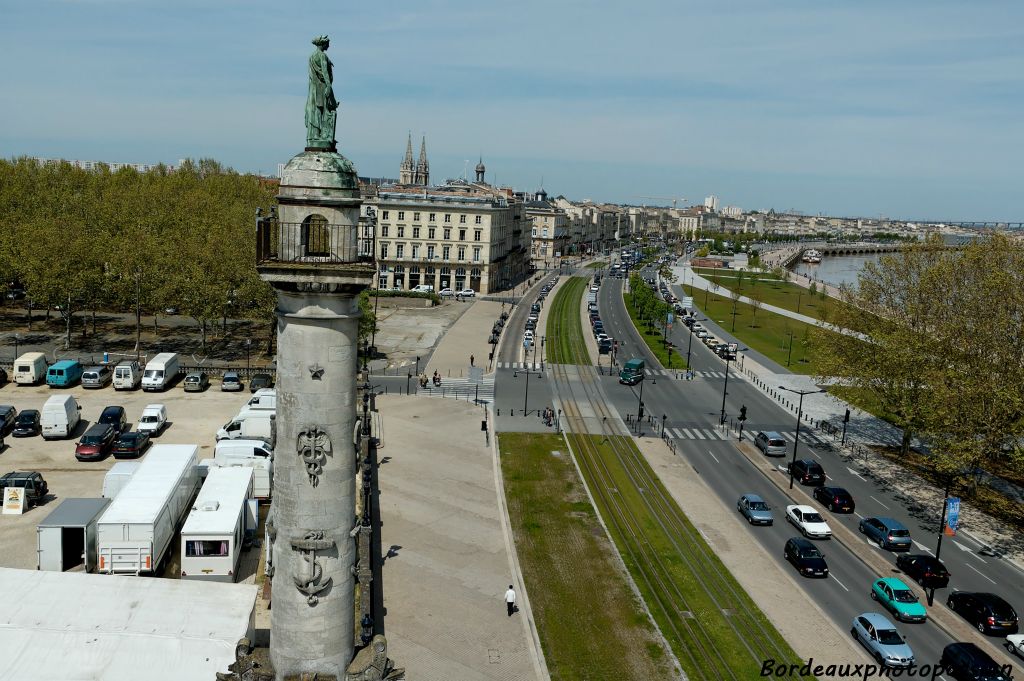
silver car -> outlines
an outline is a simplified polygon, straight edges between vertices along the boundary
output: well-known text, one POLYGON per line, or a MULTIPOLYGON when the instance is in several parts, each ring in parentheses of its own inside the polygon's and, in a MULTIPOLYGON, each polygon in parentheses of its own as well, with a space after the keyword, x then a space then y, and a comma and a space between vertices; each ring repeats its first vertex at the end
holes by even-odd
POLYGON ((737 509, 747 520, 751 525, 765 525, 769 526, 773 525, 773 516, 770 506, 758 495, 752 493, 748 493, 741 496, 737 503, 737 509))
POLYGON ((913 652, 901 634, 887 618, 879 613, 867 612, 855 617, 852 624, 851 633, 855 639, 859 641, 876 660, 880 664, 887 667, 898 667, 905 668, 914 665, 915 660, 913 652))

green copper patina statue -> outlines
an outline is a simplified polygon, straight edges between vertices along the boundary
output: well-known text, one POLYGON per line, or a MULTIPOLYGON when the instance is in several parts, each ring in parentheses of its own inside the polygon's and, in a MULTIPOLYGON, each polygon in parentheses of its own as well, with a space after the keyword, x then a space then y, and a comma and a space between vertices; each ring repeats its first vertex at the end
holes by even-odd
POLYGON ((334 151, 336 147, 335 133, 338 103, 335 97, 332 86, 333 80, 332 63, 325 53, 329 46, 329 38, 325 35, 314 38, 311 42, 317 47, 309 59, 309 87, 305 113, 305 123, 307 131, 307 149, 318 149, 334 151))

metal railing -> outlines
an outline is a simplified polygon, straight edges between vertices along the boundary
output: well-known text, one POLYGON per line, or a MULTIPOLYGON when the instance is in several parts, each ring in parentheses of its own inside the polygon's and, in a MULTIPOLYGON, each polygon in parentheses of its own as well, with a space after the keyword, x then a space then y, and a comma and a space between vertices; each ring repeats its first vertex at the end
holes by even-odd
POLYGON ((359 237, 359 225, 342 225, 308 220, 302 223, 282 223, 270 218, 259 218, 256 227, 256 264, 281 263, 319 265, 361 262, 372 262, 374 258, 373 237, 359 237))

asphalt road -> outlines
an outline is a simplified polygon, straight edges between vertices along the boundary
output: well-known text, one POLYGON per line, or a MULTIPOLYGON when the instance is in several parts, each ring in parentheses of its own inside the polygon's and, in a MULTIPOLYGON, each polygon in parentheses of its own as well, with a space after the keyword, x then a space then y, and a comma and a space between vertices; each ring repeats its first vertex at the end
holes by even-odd
MULTIPOLYGON (((734 506, 739 495, 750 491, 762 495, 774 509, 776 520, 774 527, 749 528, 753 540, 759 541, 781 563, 784 540, 799 533, 784 520, 785 506, 791 502, 743 457, 732 442, 713 438, 721 410, 725 363, 696 339, 692 347, 692 362, 697 372, 717 372, 722 378, 698 376, 693 382, 664 376, 648 377, 643 388, 644 410, 660 423, 664 414, 666 430, 671 434, 678 428, 697 429, 708 439, 676 439, 677 449, 727 505, 734 506)), ((857 515, 822 514, 830 524, 842 523, 856 532, 860 516, 890 516, 906 524, 917 543, 913 552, 933 552, 936 527, 928 527, 888 491, 883 481, 868 480, 835 453, 812 446, 801 437, 799 458, 814 458, 822 464, 831 484, 847 488, 857 502, 857 515)), ((847 631, 854 616, 864 611, 885 611, 868 596, 871 582, 880 576, 895 575, 895 555, 883 550, 893 566, 891 575, 877 575, 837 541, 818 542, 829 565, 831 576, 826 581, 798 578, 822 609, 847 631)), ((953 589, 997 592, 1020 612, 1024 606, 1024 577, 1015 566, 993 557, 981 557, 978 545, 961 536, 943 540, 942 559, 952 574, 950 588, 938 591, 935 599, 942 599, 953 589)), ((741 405, 747 406, 747 433, 768 430, 793 433, 796 419, 744 379, 730 372, 725 412, 735 419, 741 405)), ((606 278, 599 294, 599 308, 609 334, 620 340, 620 362, 635 356, 644 356, 650 368, 653 358, 629 320, 620 296, 624 280, 606 278)), ((898 624, 914 651, 919 664, 937 662, 944 646, 952 641, 938 626, 929 624, 898 624)), ((640 386, 618 386, 616 377, 606 377, 606 391, 623 418, 637 414, 640 386)), ((674 340, 685 350, 687 327, 678 324, 674 340)), ((729 335, 712 323, 705 323, 718 339, 727 340, 729 335)), ((882 550, 865 542, 856 552, 877 552, 882 550)), ((790 453, 778 463, 783 467, 793 451, 790 442, 790 453)), ((654 428, 648 424, 643 429, 649 434, 654 428)))

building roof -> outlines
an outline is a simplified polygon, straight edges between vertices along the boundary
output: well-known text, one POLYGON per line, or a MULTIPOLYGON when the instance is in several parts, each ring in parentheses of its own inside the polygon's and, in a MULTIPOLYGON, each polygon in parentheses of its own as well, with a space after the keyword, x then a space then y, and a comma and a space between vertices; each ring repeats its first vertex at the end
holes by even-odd
POLYGON ((133 681, 143 676, 149 681, 178 681, 182 679, 212 679, 235 661, 235 643, 249 633, 258 587, 249 585, 163 579, 112 577, 107 575, 0 568, 0 592, 5 593, 4 606, 0 612, 0 681, 67 681, 133 681))
POLYGON ((185 445, 157 444, 152 447, 134 474, 121 490, 100 519, 100 523, 145 523, 154 521, 179 483, 182 473, 186 468, 197 464, 198 445, 185 445))
POLYGON ((253 469, 249 467, 232 467, 230 468, 211 468, 183 527, 181 536, 217 533, 232 534, 244 503, 249 496, 253 475, 253 469))
POLYGON ((85 527, 105 509, 111 500, 106 498, 67 498, 42 521, 38 525, 38 527, 85 527))

